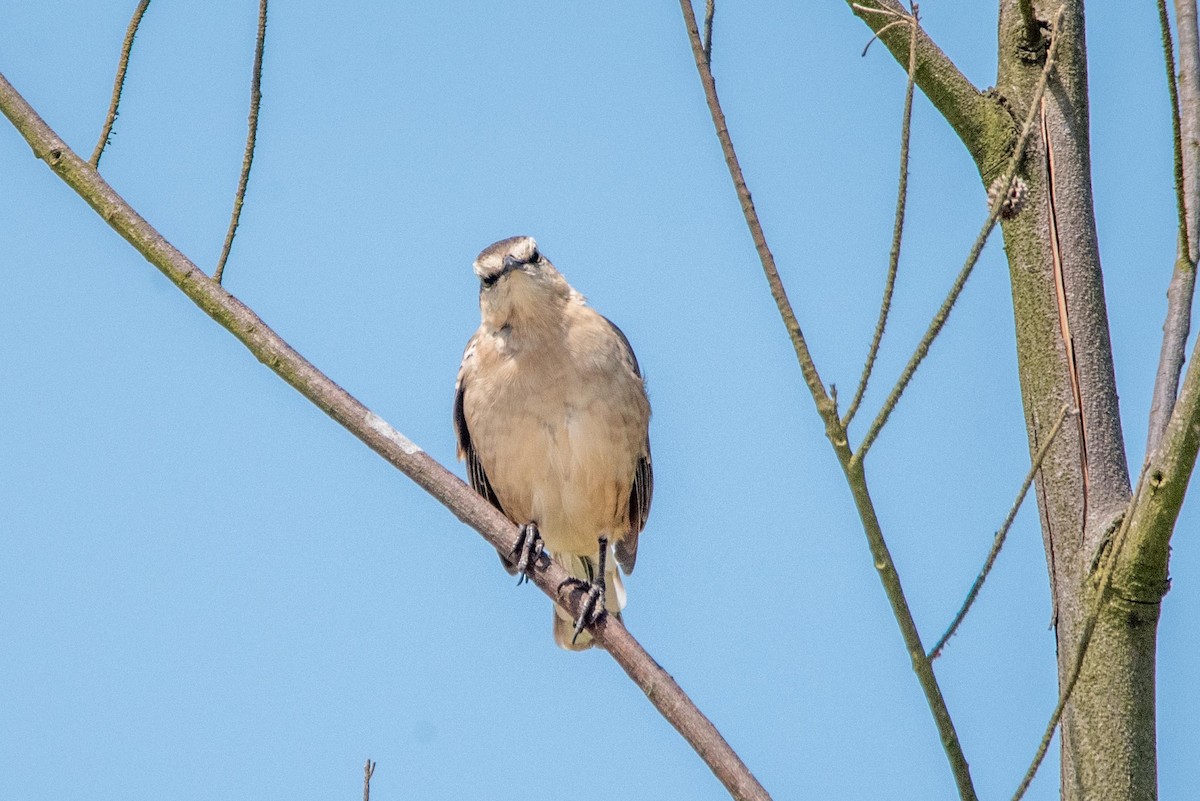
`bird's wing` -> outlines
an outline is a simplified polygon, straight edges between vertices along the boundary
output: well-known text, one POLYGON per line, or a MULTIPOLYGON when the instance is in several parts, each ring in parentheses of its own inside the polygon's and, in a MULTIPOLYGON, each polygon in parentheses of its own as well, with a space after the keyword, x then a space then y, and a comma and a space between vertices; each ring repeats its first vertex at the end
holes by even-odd
POLYGON ((502 512, 504 511, 494 491, 473 445, 467 423, 465 412, 465 398, 474 366, 474 355, 478 333, 469 340, 457 378, 453 417, 454 428, 457 440, 457 455, 459 459, 465 459, 468 481, 472 488, 502 512))
POLYGON ((645 454, 638 459, 629 502, 629 512, 630 532, 616 543, 614 548, 617 560, 626 574, 631 573, 635 565, 640 533, 643 529, 647 520, 651 503, 653 490, 653 472, 648 440, 645 454))
MULTIPOLYGON (((635 470, 628 507, 629 533, 616 543, 614 550, 618 561, 625 573, 631 573, 635 565, 640 532, 644 529, 651 505, 653 490, 653 470, 648 437, 644 445, 644 453, 639 457, 635 470)), ((617 325, 604 318, 607 323, 617 335, 624 360, 636 376, 641 380, 642 376, 636 356, 628 339, 617 325)))

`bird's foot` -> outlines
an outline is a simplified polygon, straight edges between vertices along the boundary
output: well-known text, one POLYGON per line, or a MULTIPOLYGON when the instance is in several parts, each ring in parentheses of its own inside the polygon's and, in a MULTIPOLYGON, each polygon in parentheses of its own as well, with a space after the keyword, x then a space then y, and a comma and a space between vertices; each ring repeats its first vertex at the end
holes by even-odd
POLYGON ((509 560, 514 566, 519 575, 518 586, 529 580, 528 571, 537 561, 544 551, 544 544, 535 522, 530 522, 520 526, 518 540, 509 555, 509 560))
POLYGON ((559 593, 568 587, 578 588, 582 595, 580 603, 580 611, 574 622, 572 645, 577 640, 581 632, 589 626, 597 622, 606 614, 605 601, 605 589, 603 577, 597 582, 590 582, 573 577, 565 580, 558 587, 559 593))

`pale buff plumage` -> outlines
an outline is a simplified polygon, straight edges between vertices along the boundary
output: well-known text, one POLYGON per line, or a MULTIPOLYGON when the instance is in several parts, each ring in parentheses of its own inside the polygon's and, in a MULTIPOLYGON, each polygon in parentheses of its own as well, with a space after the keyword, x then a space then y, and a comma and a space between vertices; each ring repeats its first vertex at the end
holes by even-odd
MULTIPOLYGON (((460 458, 466 459, 470 484, 517 524, 536 523, 549 553, 577 579, 592 580, 601 537, 607 539, 617 559, 607 559, 605 608, 617 615, 625 604, 625 593, 615 562, 627 573, 634 569, 638 540, 651 504, 652 478, 648 432, 650 408, 636 359, 624 335, 586 302, 539 252, 532 237, 515 237, 495 243, 480 254, 473 267, 481 280, 481 325, 469 341, 458 376, 454 417, 460 458)), ((592 642, 585 631, 573 643, 574 623, 562 609, 556 609, 554 637, 563 648, 586 648, 592 642)))

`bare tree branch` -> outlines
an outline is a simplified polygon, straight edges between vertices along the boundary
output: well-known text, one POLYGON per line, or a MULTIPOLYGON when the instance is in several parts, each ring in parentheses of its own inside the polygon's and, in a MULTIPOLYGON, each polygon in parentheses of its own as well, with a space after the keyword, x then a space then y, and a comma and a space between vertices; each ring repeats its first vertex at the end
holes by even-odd
POLYGON ((912 668, 922 689, 938 730, 941 743, 954 777, 961 801, 976 801, 977 797, 966 758, 931 663, 925 656, 925 650, 905 596, 894 561, 886 544, 879 518, 869 491, 863 462, 850 457, 848 449, 838 454, 867 539, 874 565, 899 627, 912 668))
POLYGON ((901 126, 900 165, 893 233, 885 285, 878 318, 858 385, 851 402, 841 422, 844 428, 849 426, 856 414, 865 394, 878 353, 887 323, 897 276, 904 226, 907 193, 912 107, 915 86, 916 44, 919 26, 916 3, 907 19, 910 29, 910 45, 906 87, 901 126))
POLYGON ((1193 266, 1200 260, 1200 33, 1197 20, 1197 5, 1195 0, 1176 0, 1175 5, 1178 36, 1178 91, 1179 109, 1177 117, 1180 124, 1180 155, 1183 177, 1183 193, 1188 235, 1188 259, 1193 266))
POLYGON ((1026 496, 1070 410, 1070 406, 1064 405, 1057 419, 1035 457, 1006 518, 997 532, 983 567, 969 590, 964 602, 945 632, 926 657, 932 661, 939 657, 948 641, 955 633, 972 606, 992 568, 1006 539, 1007 535, 1026 496))
MULTIPOLYGON (((1016 121, 991 94, 980 92, 938 47, 924 31, 918 31, 915 76, 916 84, 950 124, 970 152, 986 184, 990 184, 1000 173, 1008 159, 1016 133, 1016 121)), ((908 32, 892 26, 891 20, 898 15, 907 16, 906 10, 898 0, 846 0, 847 4, 877 35, 902 67, 909 63, 910 37, 908 32), (891 11, 890 17, 872 11, 891 11)))
POLYGON ((1200 343, 1199 339, 1194 345, 1175 406, 1158 447, 1147 458, 1143 472, 1148 474, 1147 482, 1149 491, 1131 506, 1131 546, 1118 555, 1121 562, 1116 577, 1121 596, 1145 603, 1150 599, 1160 599, 1169 586, 1164 582, 1169 558, 1169 542, 1200 452, 1200 343))
POLYGON ((368 759, 364 766, 363 797, 363 801, 370 801, 370 783, 375 769, 376 763, 368 759))
POLYGON ((706 62, 711 69, 713 24, 715 13, 715 0, 706 0, 706 9, 704 23, 704 50, 706 62))
POLYGON ((229 256, 235 234, 238 226, 254 155, 261 97, 261 80, 267 18, 268 0, 260 0, 255 52, 252 71, 250 108, 248 122, 248 131, 242 166, 230 221, 223 247, 213 278, 217 283, 221 283, 225 266, 229 256))
POLYGON ((1170 23, 1165 0, 1157 0, 1161 36, 1172 120, 1173 148, 1173 166, 1174 186, 1178 219, 1178 244, 1181 254, 1188 248, 1188 238, 1187 202, 1184 185, 1184 173, 1179 94, 1176 76, 1176 67, 1170 23))
MULTIPOLYGON (((446 506, 460 520, 476 530, 502 555, 513 552, 518 530, 500 512, 439 463, 307 361, 244 304, 207 275, 165 239, 112 189, 93 167, 73 152, 0 74, 0 109, 43 161, 127 241, 209 316, 231 332, 253 355, 342 426, 446 506)), ((684 737, 736 799, 769 800, 769 796, 709 721, 673 680, 646 652, 619 622, 606 615, 593 628, 593 636, 646 693, 650 701, 684 737)), ((543 555, 531 569, 531 581, 572 615, 579 614, 581 590, 569 583, 566 571, 543 555)))
POLYGON ((925 651, 881 527, 867 484, 864 465, 850 450, 845 429, 839 418, 835 400, 825 390, 779 276, 741 170, 717 95, 715 82, 706 59, 691 0, 680 0, 682 13, 706 99, 728 168, 772 294, 795 350, 803 376, 826 427, 826 433, 846 477, 867 538, 873 562, 898 625, 913 668, 932 714, 960 796, 965 801, 975 801, 976 797, 968 765, 943 695, 925 651))
POLYGON ((827 425, 827 434, 832 434, 841 428, 833 402, 826 391, 811 355, 806 341, 779 275, 737 158, 723 113, 717 96, 715 82, 708 64, 690 0, 680 0, 689 37, 718 138, 745 217, 773 297, 789 334, 805 380, 827 425))
POLYGON ((1167 312, 1163 327, 1163 337, 1152 397, 1146 448, 1147 453, 1153 453, 1158 447, 1174 406, 1185 358, 1187 340, 1190 332, 1190 324, 1196 277, 1196 265, 1185 258, 1181 252, 1177 258, 1167 292, 1167 312))
POLYGON ((150 0, 141 0, 135 10, 128 27, 122 47, 108 112, 98 141, 89 162, 93 167, 97 167, 110 136, 117 116, 129 59, 135 37, 150 0))
MULTIPOLYGON (((900 398, 946 322, 976 264, 990 233, 1005 210, 1027 144, 1038 116, 1038 109, 1054 67, 1057 39, 1052 39, 1041 74, 1022 129, 1004 174, 993 183, 993 197, 988 217, 974 243, 962 269, 882 407, 866 433, 854 457, 857 462, 863 460, 889 418, 900 398)), ((1062 17, 1061 10, 1053 24, 1058 25, 1062 17)))
POLYGON ((1178 84, 1165 0, 1159 0, 1159 11, 1172 112, 1175 144, 1175 178, 1180 234, 1176 260, 1167 293, 1167 313, 1163 328, 1163 338, 1152 397, 1146 449, 1149 456, 1157 450, 1175 404, 1189 335, 1196 276, 1196 263, 1200 255, 1200 186, 1197 153, 1200 142, 1200 37, 1197 33, 1196 0, 1176 0, 1179 49, 1178 84))

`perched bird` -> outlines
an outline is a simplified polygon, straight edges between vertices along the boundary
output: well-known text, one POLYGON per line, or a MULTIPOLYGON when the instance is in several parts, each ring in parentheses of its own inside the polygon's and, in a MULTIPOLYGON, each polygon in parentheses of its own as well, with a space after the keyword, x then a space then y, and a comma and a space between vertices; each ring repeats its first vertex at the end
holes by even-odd
POLYGON ((460 460, 465 458, 470 485, 522 529, 517 549, 502 561, 510 573, 525 573, 544 550, 587 590, 583 614, 577 619, 555 606, 554 639, 563 648, 582 651, 593 643, 585 628, 607 611, 619 617, 626 593, 609 551, 626 574, 634 569, 639 539, 651 505, 653 479, 648 434, 650 407, 639 366, 627 338, 615 325, 590 307, 538 250, 533 237, 519 236, 498 241, 481 252, 473 265, 480 282, 481 325, 467 344, 457 379, 453 417, 460 460))

